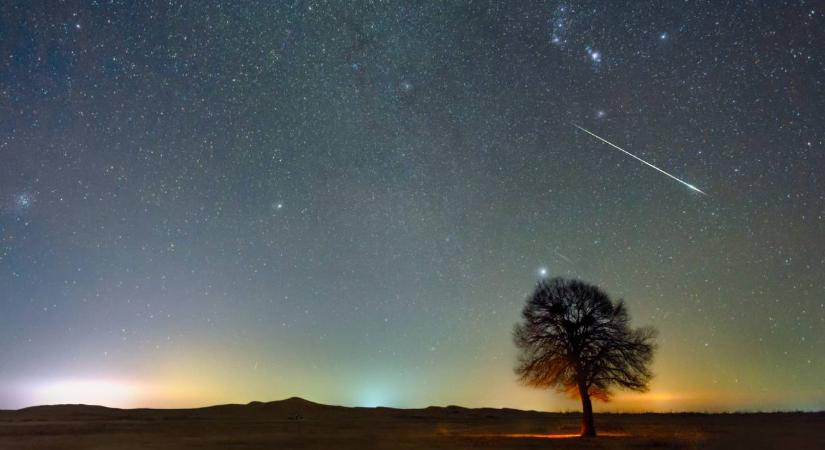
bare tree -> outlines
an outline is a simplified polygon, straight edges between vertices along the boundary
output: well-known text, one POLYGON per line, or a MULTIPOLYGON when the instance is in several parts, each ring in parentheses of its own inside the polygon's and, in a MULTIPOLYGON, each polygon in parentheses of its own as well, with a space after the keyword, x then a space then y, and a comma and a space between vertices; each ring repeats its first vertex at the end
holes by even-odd
POLYGON ((583 413, 581 429, 581 436, 596 436, 591 397, 607 402, 612 394, 611 388, 615 387, 644 392, 652 376, 649 368, 654 352, 656 330, 650 327, 631 329, 626 308, 621 300, 615 303, 598 287, 576 280, 555 278, 540 281, 522 311, 522 321, 514 327, 514 341, 520 352, 515 371, 521 382, 529 386, 542 388, 553 387, 574 397, 579 396, 582 402, 583 413))

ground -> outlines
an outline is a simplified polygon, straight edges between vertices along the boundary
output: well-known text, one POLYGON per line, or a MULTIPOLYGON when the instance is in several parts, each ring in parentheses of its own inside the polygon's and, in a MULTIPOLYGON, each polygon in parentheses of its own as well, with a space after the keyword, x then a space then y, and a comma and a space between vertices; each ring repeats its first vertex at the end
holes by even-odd
POLYGON ((603 449, 825 449, 825 413, 725 414, 600 414, 595 418, 601 436, 594 439, 573 438, 578 429, 579 415, 492 409, 470 409, 455 407, 406 410, 383 408, 346 408, 321 405, 294 398, 286 401, 182 410, 123 410, 77 405, 39 407, 15 411, 0 411, 0 450, 52 449, 79 450, 151 449, 155 450, 190 449, 208 450, 215 449, 434 449, 603 449))

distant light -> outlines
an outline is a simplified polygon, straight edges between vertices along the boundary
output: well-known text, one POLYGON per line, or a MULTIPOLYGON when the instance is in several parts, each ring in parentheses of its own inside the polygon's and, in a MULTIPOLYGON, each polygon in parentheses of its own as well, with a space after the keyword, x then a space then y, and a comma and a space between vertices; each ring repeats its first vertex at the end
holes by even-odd
POLYGON ((539 276, 543 278, 547 276, 548 274, 548 269, 545 267, 540 267, 538 271, 539 276))
POLYGON ((669 35, 667 32, 663 32, 659 34, 659 39, 663 41, 668 39, 669 35))
POLYGON ((392 394, 392 390, 389 386, 381 385, 370 385, 361 389, 357 396, 356 405, 364 407, 382 407, 391 406, 396 403, 394 396, 392 394))
POLYGON ((128 407, 133 406, 139 392, 139 387, 133 384, 119 381, 95 379, 69 379, 67 380, 57 380, 43 383, 33 386, 30 400, 31 404, 92 404, 119 407, 128 407))

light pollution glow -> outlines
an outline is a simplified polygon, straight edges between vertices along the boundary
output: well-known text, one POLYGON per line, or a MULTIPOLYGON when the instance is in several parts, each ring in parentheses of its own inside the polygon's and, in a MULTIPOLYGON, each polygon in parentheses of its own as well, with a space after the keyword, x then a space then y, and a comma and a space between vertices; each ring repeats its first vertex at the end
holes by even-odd
MULTIPOLYGON (((244 373, 227 367, 195 363, 180 365, 175 372, 167 372, 162 378, 152 377, 141 379, 113 376, 52 378, 24 381, 11 385, 14 394, 5 396, 14 408, 45 404, 70 404, 81 403, 126 408, 148 407, 165 408, 199 407, 219 404, 281 399, 297 395, 317 402, 350 406, 384 406, 413 408, 440 405, 457 404, 470 407, 507 407, 553 411, 574 411, 579 409, 579 401, 555 392, 530 389, 517 385, 509 372, 491 367, 486 369, 484 386, 496 386, 481 393, 474 387, 448 390, 447 383, 429 385, 418 380, 373 377, 369 379, 342 377, 337 379, 335 385, 330 385, 325 378, 314 373, 299 374, 286 372, 284 377, 268 377, 254 371, 244 373)), ((786 409, 800 400, 785 399, 779 394, 756 397, 747 391, 703 390, 698 386, 692 386, 695 390, 687 391, 662 381, 654 381, 651 390, 645 393, 618 392, 610 403, 595 402, 595 410, 606 412, 644 412, 762 410, 786 409)), ((817 403, 811 403, 811 409, 818 409, 817 403)))

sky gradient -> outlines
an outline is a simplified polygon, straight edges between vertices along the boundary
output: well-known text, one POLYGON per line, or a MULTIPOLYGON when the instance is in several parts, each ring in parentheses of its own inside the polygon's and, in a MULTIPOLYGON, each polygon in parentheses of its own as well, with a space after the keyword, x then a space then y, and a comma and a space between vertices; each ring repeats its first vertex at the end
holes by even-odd
POLYGON ((825 10, 819 1, 764 2, 506 2, 282 2, 10 1, 0 6, 0 409, 63 402, 165 407, 278 399, 296 395, 323 403, 412 407, 453 404, 557 410, 578 408, 577 401, 517 385, 511 330, 539 276, 579 277, 626 301, 635 325, 653 325, 661 331, 650 394, 621 394, 597 410, 825 410, 825 96, 825 10), (573 122, 707 193, 702 195, 574 127, 573 122))

